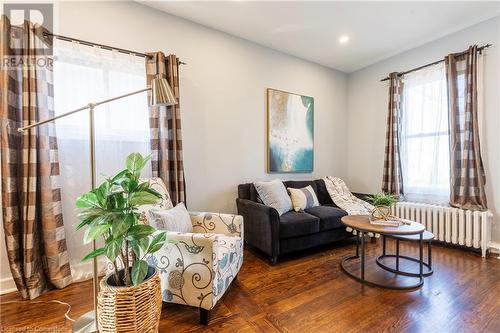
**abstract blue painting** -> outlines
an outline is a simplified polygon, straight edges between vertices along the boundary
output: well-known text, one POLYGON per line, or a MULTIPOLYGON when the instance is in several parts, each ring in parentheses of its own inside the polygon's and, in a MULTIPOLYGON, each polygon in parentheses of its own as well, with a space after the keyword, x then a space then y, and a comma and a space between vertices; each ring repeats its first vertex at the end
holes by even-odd
POLYGON ((305 173, 313 171, 314 149, 314 99, 310 97, 268 88, 267 91, 268 127, 268 171, 272 173, 305 173))

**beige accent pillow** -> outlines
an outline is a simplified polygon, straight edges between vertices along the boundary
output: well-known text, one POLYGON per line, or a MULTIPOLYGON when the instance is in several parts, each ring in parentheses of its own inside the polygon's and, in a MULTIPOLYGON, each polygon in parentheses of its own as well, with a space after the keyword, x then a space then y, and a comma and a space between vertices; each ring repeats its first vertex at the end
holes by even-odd
POLYGON ((149 224, 154 227, 158 230, 164 230, 174 232, 189 233, 193 233, 193 228, 190 216, 184 204, 182 202, 173 208, 167 210, 165 209, 152 209, 148 211, 149 217, 149 224))
POLYGON ((298 189, 289 187, 288 189, 292 203, 293 209, 298 212, 310 208, 314 207, 319 206, 319 202, 313 188, 309 184, 309 186, 302 188, 298 189))

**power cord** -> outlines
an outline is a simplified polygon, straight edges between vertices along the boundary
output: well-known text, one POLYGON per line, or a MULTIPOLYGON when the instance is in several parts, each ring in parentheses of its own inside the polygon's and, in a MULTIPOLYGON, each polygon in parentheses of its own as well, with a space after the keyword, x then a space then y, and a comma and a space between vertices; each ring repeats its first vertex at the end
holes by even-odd
POLYGON ((29 302, 29 304, 33 304, 50 303, 55 303, 67 306, 67 310, 65 313, 65 318, 72 322, 76 321, 70 317, 69 314, 71 311, 71 305, 65 302, 64 302, 57 300, 47 300, 49 301, 12 301, 2 302, 2 305, 6 304, 21 303, 26 304, 29 302))

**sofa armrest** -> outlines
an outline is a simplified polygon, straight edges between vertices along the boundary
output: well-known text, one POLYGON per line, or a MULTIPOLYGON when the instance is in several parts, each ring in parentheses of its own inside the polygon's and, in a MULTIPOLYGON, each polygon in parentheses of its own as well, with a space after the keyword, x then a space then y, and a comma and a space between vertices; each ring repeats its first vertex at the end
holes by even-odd
POLYGON ((187 233, 167 232, 167 241, 159 251, 148 255, 146 259, 150 265, 156 267, 161 277, 162 300, 168 302, 188 305, 206 309, 210 309, 215 305, 216 301, 213 294, 213 288, 215 284, 215 272, 217 268, 217 260, 215 260, 218 246, 218 236, 215 234, 187 233))
POLYGON ((371 194, 361 193, 356 192, 352 192, 353 195, 359 199, 366 201, 368 196, 372 195, 371 194))
POLYGON ((243 217, 240 215, 216 213, 198 212, 190 212, 190 216, 193 227, 193 231, 196 233, 208 233, 221 234, 229 236, 235 236, 243 238, 243 217))
POLYGON ((250 200, 237 198, 236 200, 238 212, 245 219, 245 241, 249 244, 261 250, 270 256, 275 257, 279 255, 279 223, 280 219, 277 210, 271 207, 250 200))

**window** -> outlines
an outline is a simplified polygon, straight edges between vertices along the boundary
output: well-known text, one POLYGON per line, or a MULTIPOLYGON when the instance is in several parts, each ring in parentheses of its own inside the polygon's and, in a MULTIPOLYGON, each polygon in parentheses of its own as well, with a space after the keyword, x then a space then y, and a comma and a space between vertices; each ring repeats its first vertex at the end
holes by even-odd
MULTIPOLYGON (((144 58, 63 41, 57 41, 54 48, 56 59, 54 63, 54 91, 55 115, 61 114, 83 106, 91 102, 95 102, 141 89, 146 87, 146 78, 144 58)), ((56 121, 56 131, 58 139, 62 194, 62 202, 69 256, 74 280, 81 280, 91 277, 91 263, 82 264, 81 260, 86 253, 90 252, 90 247, 82 243, 83 231, 74 231, 78 223, 74 204, 77 197, 90 189, 89 162, 89 120, 88 111, 84 111, 56 121)), ((145 155, 150 153, 149 115, 146 93, 142 93, 95 107, 96 153, 96 173, 98 185, 103 179, 103 174, 113 174, 123 169, 126 156, 132 152, 139 152, 145 155)), ((151 176, 150 168, 143 171, 144 178, 151 176)))
POLYGON ((449 135, 447 87, 444 64, 439 64, 405 75, 403 83, 401 123, 401 148, 400 146, 404 193, 407 200, 423 202, 443 203, 449 201, 450 180, 449 135))

